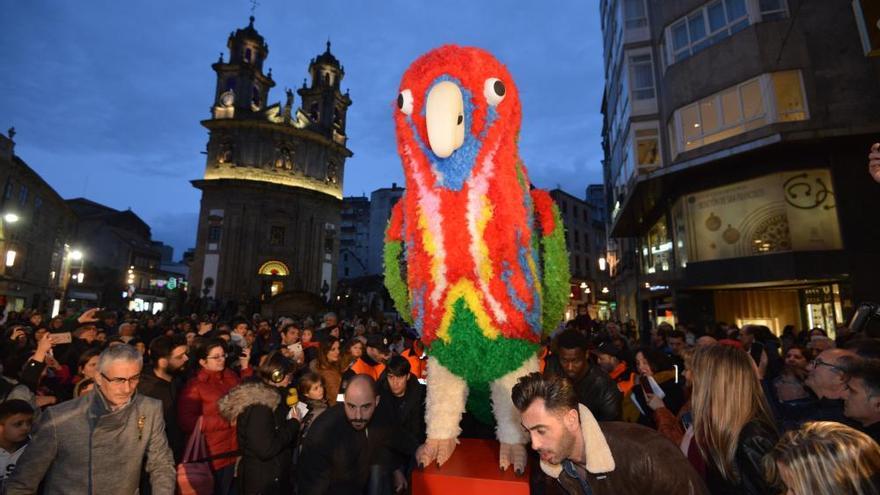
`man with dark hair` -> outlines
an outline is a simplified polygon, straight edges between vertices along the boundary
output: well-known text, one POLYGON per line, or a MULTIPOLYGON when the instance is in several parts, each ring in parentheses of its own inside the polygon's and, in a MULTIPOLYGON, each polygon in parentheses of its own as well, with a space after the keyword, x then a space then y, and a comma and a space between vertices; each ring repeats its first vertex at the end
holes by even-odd
POLYGON ((618 387, 622 394, 626 394, 633 388, 635 372, 630 369, 623 351, 610 342, 602 342, 594 352, 597 359, 597 365, 608 374, 610 378, 616 382, 618 387))
POLYGON ((849 418, 859 422, 862 427, 862 431, 873 438, 876 442, 880 443, 880 361, 861 359, 847 371, 848 378, 844 398, 844 414, 849 418))
POLYGON ((678 366, 680 371, 683 370, 683 359, 681 356, 681 352, 687 347, 686 340, 686 334, 680 330, 672 330, 667 337, 667 344, 670 350, 670 356, 674 364, 678 366))
POLYGON ((167 437, 176 462, 181 462, 186 437, 178 425, 177 416, 177 396, 183 385, 180 380, 188 360, 188 349, 184 340, 165 336, 159 336, 150 343, 149 354, 152 360, 152 368, 143 371, 138 384, 138 392, 146 396, 160 400, 162 404, 167 437))
POLYGON ((426 387, 418 381, 416 377, 412 375, 409 361, 401 356, 394 356, 389 361, 382 379, 379 384, 381 400, 388 403, 395 412, 402 431, 408 434, 419 444, 423 443, 426 437, 425 412, 426 387))
POLYGON ((393 413, 380 398, 376 382, 369 375, 356 375, 349 383, 344 394, 344 400, 326 411, 315 420, 303 441, 297 477, 300 495, 351 495, 364 493, 369 483, 369 493, 389 493, 392 484, 390 479, 393 471, 393 481, 395 492, 407 486, 402 471, 393 469, 395 455, 410 457, 415 451, 417 444, 398 432, 393 422, 393 413))
POLYGON ((595 417, 602 421, 617 421, 621 419, 622 413, 622 395, 615 382, 601 369, 590 362, 587 351, 587 339, 579 332, 573 329, 563 331, 557 337, 555 342, 556 354, 556 363, 551 362, 547 368, 547 373, 561 375, 572 381, 578 401, 589 409, 595 417))
POLYGON ((522 424, 531 437, 531 445, 540 455, 540 467, 546 477, 553 479, 569 494, 615 495, 702 495, 709 494, 703 481, 677 447, 658 432, 639 425, 620 422, 598 422, 588 408, 578 404, 575 392, 570 383, 559 377, 544 377, 536 372, 519 379, 512 391, 512 401, 521 414, 522 424))

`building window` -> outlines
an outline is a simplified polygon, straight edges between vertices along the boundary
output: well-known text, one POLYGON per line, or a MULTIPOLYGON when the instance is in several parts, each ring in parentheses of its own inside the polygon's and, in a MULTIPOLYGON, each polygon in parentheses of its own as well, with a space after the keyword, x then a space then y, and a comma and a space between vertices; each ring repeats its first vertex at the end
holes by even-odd
POLYGON ((648 23, 646 10, 644 0, 624 0, 623 4, 624 8, 625 29, 633 29, 646 27, 648 23))
POLYGON ((653 76, 652 59, 650 54, 629 56, 629 63, 631 72, 632 86, 633 100, 642 100, 655 98, 654 80, 653 76))
POLYGON ((11 180, 7 183, 4 194, 4 198, 8 200, 12 198, 14 191, 14 184, 11 180))
POLYGON ((270 229, 270 245, 275 246, 284 246, 285 228, 282 226, 272 226, 270 229))
POLYGON ((563 214, 567 214, 567 203, 564 201, 561 202, 562 206, 562 212, 563 214))
POLYGON ((252 105, 258 108, 261 104, 261 99, 260 90, 259 86, 254 85, 252 89, 252 105))
POLYGON ((659 139, 659 132, 655 127, 648 129, 641 129, 635 130, 635 140, 637 165, 640 171, 650 171, 660 166, 659 139))
POLYGON ((20 187, 19 198, 19 202, 22 206, 23 205, 27 202, 29 192, 27 187, 23 184, 20 187))
POLYGON ((810 117, 807 110, 800 71, 785 71, 760 76, 681 108, 674 113, 675 124, 672 134, 677 153, 687 151, 761 127, 770 123, 806 120, 810 117))
POLYGON ((785 18, 787 14, 786 4, 785 0, 759 0, 759 4, 762 20, 766 21, 779 20, 785 18))
POLYGON ((208 230, 208 241, 214 243, 219 242, 221 237, 222 227, 218 226, 210 226, 208 230))
POLYGON ((244 58, 245 62, 251 62, 252 50, 249 48, 245 48, 244 54, 244 58))
POLYGON ((581 273, 580 258, 578 255, 574 255, 573 258, 573 263, 574 271, 576 275, 580 275, 581 273))
POLYGON ((673 23, 667 30, 667 38, 671 40, 670 47, 669 60, 673 63, 683 60, 745 28, 749 25, 749 15, 745 0, 716 0, 697 10, 673 23))

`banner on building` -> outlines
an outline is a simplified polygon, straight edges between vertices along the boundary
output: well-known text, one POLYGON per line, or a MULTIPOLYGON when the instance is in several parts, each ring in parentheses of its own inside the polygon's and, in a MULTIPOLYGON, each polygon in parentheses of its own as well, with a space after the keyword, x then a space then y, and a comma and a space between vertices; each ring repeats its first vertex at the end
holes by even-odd
POLYGON ((830 173, 826 168, 774 174, 686 196, 682 205, 686 230, 688 260, 692 262, 758 255, 779 252, 842 249, 835 197, 830 173))

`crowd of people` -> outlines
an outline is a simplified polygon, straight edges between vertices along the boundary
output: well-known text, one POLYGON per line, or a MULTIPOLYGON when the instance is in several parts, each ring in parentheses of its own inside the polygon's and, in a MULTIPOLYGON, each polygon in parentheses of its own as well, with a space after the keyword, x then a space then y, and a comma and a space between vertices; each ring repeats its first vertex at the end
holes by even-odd
MULTIPOLYGON (((272 322, 257 315, 222 322, 215 314, 173 318, 92 310, 51 320, 36 312, 6 315, 0 346, 3 374, 0 384, 0 475, 5 493, 173 493, 181 483, 219 494, 403 493, 410 490, 416 448, 425 441, 425 350, 414 332, 398 322, 385 324, 359 319, 340 321, 331 312, 319 319, 280 318, 272 322)), ((778 336, 763 326, 736 327, 722 323, 701 331, 692 326, 660 324, 641 340, 630 327, 611 321, 598 323, 581 314, 543 343, 539 352, 543 372, 522 378, 512 394, 535 455, 530 478, 532 493, 877 494, 880 462, 880 340, 839 327, 833 339, 821 328, 800 331, 788 326, 778 336)))

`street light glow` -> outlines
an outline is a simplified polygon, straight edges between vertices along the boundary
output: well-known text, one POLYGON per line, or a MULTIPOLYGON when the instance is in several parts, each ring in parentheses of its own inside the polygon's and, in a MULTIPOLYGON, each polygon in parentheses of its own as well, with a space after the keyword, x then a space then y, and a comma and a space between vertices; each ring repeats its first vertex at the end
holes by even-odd
POLYGON ((17 222, 20 218, 17 214, 13 213, 6 213, 3 217, 5 221, 9 223, 13 223, 17 222))
POLYGON ((603 287, 601 291, 604 295, 605 294, 609 293, 609 291, 608 287, 603 287))
POLYGON ((605 271, 606 269, 606 258, 602 257, 601 256, 598 260, 598 264, 600 271, 605 271))
POLYGON ((74 261, 79 261, 83 259, 83 253, 79 250, 73 250, 70 254, 70 259, 74 261))
POLYGON ((79 272, 76 276, 77 283, 81 284, 82 283, 83 283, 84 278, 84 274, 83 272, 79 272))

